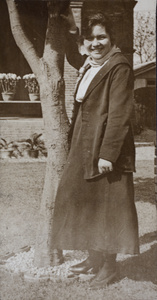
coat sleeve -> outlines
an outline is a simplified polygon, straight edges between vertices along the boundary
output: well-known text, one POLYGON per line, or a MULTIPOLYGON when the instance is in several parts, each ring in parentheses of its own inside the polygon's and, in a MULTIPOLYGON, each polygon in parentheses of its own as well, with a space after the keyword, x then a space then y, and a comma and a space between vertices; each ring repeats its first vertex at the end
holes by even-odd
POLYGON ((78 33, 76 34, 74 34, 69 32, 67 33, 66 42, 66 56, 67 60, 69 63, 71 65, 78 70, 79 70, 82 65, 83 65, 85 60, 87 56, 85 55, 81 55, 78 49, 78 45, 77 41, 78 37, 78 33))
POLYGON ((121 150, 130 127, 132 113, 133 107, 133 93, 134 79, 133 72, 130 66, 126 64, 119 64, 114 70, 111 77, 111 81, 109 93, 108 113, 108 117, 107 121, 106 128, 103 138, 99 154, 100 158, 110 161, 115 164, 121 152, 121 150))

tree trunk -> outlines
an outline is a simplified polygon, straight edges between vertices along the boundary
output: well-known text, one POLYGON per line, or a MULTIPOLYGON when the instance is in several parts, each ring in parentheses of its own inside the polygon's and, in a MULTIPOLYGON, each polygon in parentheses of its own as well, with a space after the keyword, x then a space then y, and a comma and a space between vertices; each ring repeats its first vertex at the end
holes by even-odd
MULTIPOLYGON (((55 105, 52 99, 52 91, 50 87, 47 87, 46 93, 44 93, 45 86, 44 88, 41 84, 41 94, 43 113, 47 146, 48 154, 45 179, 43 192, 41 201, 39 221, 36 242, 35 255, 34 259, 35 265, 42 267, 44 266, 57 264, 58 261, 55 260, 57 257, 51 247, 53 242, 51 239, 52 225, 53 217, 53 213, 55 198, 60 176, 64 167, 64 162, 66 161, 67 151, 67 143, 66 138, 67 124, 64 118, 60 113, 61 108, 61 104, 55 105)), ((56 86, 56 98, 59 97, 58 93, 58 89, 56 86)), ((55 96, 55 89, 53 92, 53 99, 55 96)))
POLYGON ((10 17, 12 31, 16 42, 27 60, 36 76, 40 86, 40 96, 44 123, 46 143, 48 152, 45 180, 44 185, 40 208, 40 213, 36 241, 34 262, 36 266, 41 267, 51 265, 55 265, 59 262, 56 258, 56 251, 51 250, 53 242, 51 238, 54 205, 56 193, 60 177, 66 160, 67 152, 67 134, 69 126, 65 108, 64 86, 63 73, 64 68, 65 36, 65 25, 63 21, 59 16, 60 10, 64 10, 68 4, 69 6, 69 1, 64 1, 64 5, 59 1, 54 0, 48 3, 48 24, 43 57, 39 59, 36 54, 32 45, 27 39, 21 26, 20 21, 15 3, 13 1, 7 0, 10 17))
POLYGON ((55 198, 58 185, 60 177, 62 173, 66 159, 67 153, 67 134, 68 124, 66 119, 64 115, 64 109, 61 100, 64 96, 60 94, 63 92, 64 84, 58 80, 59 85, 58 87, 56 81, 56 87, 53 88, 53 99, 52 96, 52 90, 51 86, 47 85, 46 90, 44 85, 40 83, 41 90, 42 108, 44 121, 46 140, 47 144, 48 154, 45 179, 43 193, 40 208, 40 212, 38 228, 36 242, 35 255, 34 259, 35 265, 42 267, 49 265, 54 265, 59 263, 57 253, 52 250, 52 245, 53 241, 51 240, 53 213, 55 198))

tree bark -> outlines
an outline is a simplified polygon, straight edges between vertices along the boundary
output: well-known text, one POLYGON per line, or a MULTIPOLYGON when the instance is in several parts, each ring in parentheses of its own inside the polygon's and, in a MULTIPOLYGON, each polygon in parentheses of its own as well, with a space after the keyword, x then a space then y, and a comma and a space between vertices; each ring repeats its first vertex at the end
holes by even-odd
MULTIPOLYGON (((17 44, 21 50, 36 76, 40 86, 40 96, 44 123, 46 143, 48 152, 45 180, 44 185, 40 208, 40 213, 36 241, 34 262, 36 266, 41 267, 58 264, 59 262, 56 252, 52 250, 52 246, 53 242, 51 237, 53 218, 53 212, 56 193, 60 177, 65 163, 68 150, 67 143, 67 135, 69 124, 65 108, 64 85, 63 73, 64 69, 65 35, 65 25, 63 21, 59 16, 60 8, 59 2, 55 1, 48 2, 48 24, 43 57, 40 59, 37 55, 30 41, 26 38, 25 33, 22 29, 18 12, 14 1, 6 0, 7 2, 9 12, 12 31, 14 37, 17 44)), ((69 4, 67 0, 66 5, 69 4)))

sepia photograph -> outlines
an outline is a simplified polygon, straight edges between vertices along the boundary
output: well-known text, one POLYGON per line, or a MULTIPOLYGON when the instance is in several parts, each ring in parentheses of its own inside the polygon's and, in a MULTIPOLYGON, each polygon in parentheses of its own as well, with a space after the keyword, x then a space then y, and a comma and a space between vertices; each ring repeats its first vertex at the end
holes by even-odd
POLYGON ((156 130, 156 0, 0 0, 0 182, 0 300, 155 300, 157 296, 157 155, 156 130))

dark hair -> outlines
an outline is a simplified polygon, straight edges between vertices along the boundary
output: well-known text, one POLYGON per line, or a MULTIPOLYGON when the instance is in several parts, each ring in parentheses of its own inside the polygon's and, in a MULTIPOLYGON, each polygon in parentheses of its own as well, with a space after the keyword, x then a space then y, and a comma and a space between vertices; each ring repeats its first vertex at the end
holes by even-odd
POLYGON ((85 38, 90 36, 92 32, 93 26, 100 25, 104 26, 106 30, 106 31, 110 37, 111 43, 112 44, 114 44, 114 36, 113 32, 112 23, 109 17, 106 15, 100 12, 98 12, 90 15, 85 19, 84 20, 82 28, 82 37, 85 38))

